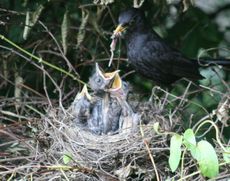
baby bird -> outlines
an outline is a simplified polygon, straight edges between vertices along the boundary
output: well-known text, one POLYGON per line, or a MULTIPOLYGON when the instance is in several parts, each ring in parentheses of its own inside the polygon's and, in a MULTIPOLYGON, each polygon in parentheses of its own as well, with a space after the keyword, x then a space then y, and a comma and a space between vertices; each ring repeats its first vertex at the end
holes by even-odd
POLYGON ((89 80, 89 84, 95 94, 95 99, 93 104, 92 107, 91 115, 88 121, 88 128, 93 132, 98 135, 103 134, 113 133, 114 132, 118 129, 119 125, 119 119, 121 111, 121 108, 117 102, 118 101, 112 101, 110 95, 107 91, 112 85, 116 74, 120 71, 119 70, 113 71, 115 72, 110 72, 104 73, 100 68, 96 62, 96 70, 92 77, 89 80))
POLYGON ((113 72, 104 73, 100 68, 97 62, 96 64, 96 70, 95 72, 89 80, 89 84, 92 90, 96 92, 94 93, 102 93, 111 86, 114 78, 117 72, 118 74, 119 70, 117 70, 113 72))
POLYGON ((88 119, 89 119, 90 115, 90 110, 92 98, 90 94, 89 95, 87 87, 85 84, 81 92, 77 94, 71 106, 71 114, 75 117, 75 121, 78 125, 79 123, 83 124, 86 124, 88 119))
POLYGON ((126 83, 123 81, 121 79, 118 73, 117 73, 114 79, 112 86, 108 91, 109 92, 111 97, 118 102, 121 108, 121 114, 119 117, 119 131, 122 133, 130 133, 131 131, 136 129, 140 119, 140 117, 138 114, 134 113, 132 109, 128 103, 127 100, 128 91, 129 91, 127 83, 126 83))

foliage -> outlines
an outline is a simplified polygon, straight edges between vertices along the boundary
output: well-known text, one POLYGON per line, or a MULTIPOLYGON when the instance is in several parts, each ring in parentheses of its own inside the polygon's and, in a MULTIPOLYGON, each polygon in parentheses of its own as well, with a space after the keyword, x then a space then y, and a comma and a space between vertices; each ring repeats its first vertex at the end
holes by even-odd
POLYGON ((170 143, 170 151, 169 164, 172 171, 173 173, 176 170, 179 164, 181 155, 181 150, 182 140, 182 136, 175 134, 176 135, 172 136, 170 143))
MULTIPOLYGON (((185 149, 183 152, 186 153, 186 150, 190 151, 191 154, 194 159, 197 160, 198 166, 199 164, 199 169, 203 176, 211 178, 213 178, 217 176, 219 172, 219 163, 216 151, 213 147, 209 142, 205 140, 201 140, 197 143, 196 140, 195 135, 192 129, 187 129, 184 134, 183 136, 176 134, 173 135, 170 142, 170 150, 169 165, 173 173, 178 167, 181 157, 182 148, 181 147, 183 142, 185 149)), ((223 154, 225 158, 225 153, 229 154, 228 149, 223 146, 219 139, 219 135, 218 134, 219 132, 217 127, 213 122, 209 121, 205 121, 199 125, 198 129, 202 126, 207 123, 210 123, 215 127, 216 131, 216 139, 218 143, 223 150, 223 154)), ((226 163, 230 162, 226 159, 225 159, 226 163)), ((183 153, 183 158, 181 159, 184 159, 184 155, 183 153)))
POLYGON ((71 160, 73 160, 71 155, 70 154, 67 154, 63 155, 63 163, 67 165, 71 160))

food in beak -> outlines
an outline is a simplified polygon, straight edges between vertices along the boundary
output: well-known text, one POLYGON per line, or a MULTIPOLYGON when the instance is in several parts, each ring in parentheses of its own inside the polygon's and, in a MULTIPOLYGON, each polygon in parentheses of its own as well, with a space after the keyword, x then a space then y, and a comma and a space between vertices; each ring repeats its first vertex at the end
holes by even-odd
POLYGON ((112 41, 110 45, 110 50, 111 54, 110 59, 108 66, 109 67, 111 66, 113 59, 114 55, 114 51, 116 47, 117 39, 117 38, 121 36, 121 34, 125 29, 123 26, 119 25, 118 25, 116 29, 114 31, 112 36, 111 37, 112 41))
POLYGON ((125 29, 126 28, 121 25, 118 25, 116 29, 114 31, 112 36, 110 37, 113 39, 114 39, 121 36, 122 33, 125 29))
POLYGON ((109 68, 111 66, 114 55, 114 51, 116 46, 117 39, 115 38, 113 39, 112 40, 112 41, 110 45, 110 50, 111 54, 110 59, 108 66, 109 68))

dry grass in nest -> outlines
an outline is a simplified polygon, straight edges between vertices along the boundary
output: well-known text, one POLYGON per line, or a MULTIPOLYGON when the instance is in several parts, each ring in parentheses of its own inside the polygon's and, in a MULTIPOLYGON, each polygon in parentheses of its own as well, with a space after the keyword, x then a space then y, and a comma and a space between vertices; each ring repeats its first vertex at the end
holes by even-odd
MULTIPOLYGON (((114 180, 132 178, 141 179, 154 178, 154 172, 151 160, 147 148, 153 155, 157 155, 156 161, 168 156, 168 145, 166 136, 156 134, 153 128, 153 124, 157 122, 161 122, 161 128, 167 131, 169 127, 173 128, 169 120, 159 113, 153 116, 153 111, 146 107, 145 112, 145 119, 148 114, 146 114, 146 109, 148 109, 151 121, 147 124, 142 124, 136 132, 128 133, 122 133, 111 135, 97 135, 92 133, 82 126, 75 124, 70 114, 57 113, 57 111, 51 111, 52 113, 44 119, 38 136, 39 144, 42 145, 48 144, 43 142, 49 140, 49 146, 46 148, 39 146, 41 148, 40 152, 46 152, 47 160, 44 161, 45 165, 55 165, 59 164, 64 165, 63 161, 63 157, 70 157, 70 161, 67 165, 72 167, 65 173, 67 177, 82 180, 86 179, 95 180, 106 180, 110 179, 114 180), (49 139, 43 140, 45 137, 49 139)), ((158 168, 163 173, 167 163, 166 158, 158 168)), ((64 177, 62 172, 57 172, 60 177, 64 177)), ((141 105, 143 110, 143 105, 141 105)))

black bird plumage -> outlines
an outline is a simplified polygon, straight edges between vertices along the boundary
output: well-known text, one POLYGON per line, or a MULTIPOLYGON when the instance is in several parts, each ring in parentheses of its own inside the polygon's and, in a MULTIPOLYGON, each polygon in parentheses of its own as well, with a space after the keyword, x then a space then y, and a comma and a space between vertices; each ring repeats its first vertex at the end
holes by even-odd
POLYGON ((190 59, 186 57, 179 51, 169 46, 157 33, 153 31, 149 24, 146 20, 144 13, 140 10, 136 8, 132 8, 127 10, 120 13, 119 18, 119 25, 114 32, 113 38, 117 38, 121 35, 125 39, 127 50, 127 55, 129 60, 136 71, 143 75, 143 76, 152 80, 157 84, 162 85, 169 85, 182 78, 187 78, 191 80, 197 80, 205 78, 200 74, 199 69, 203 64, 207 64, 230 65, 230 60, 222 59, 200 59, 198 64, 198 60, 194 59, 190 59))

